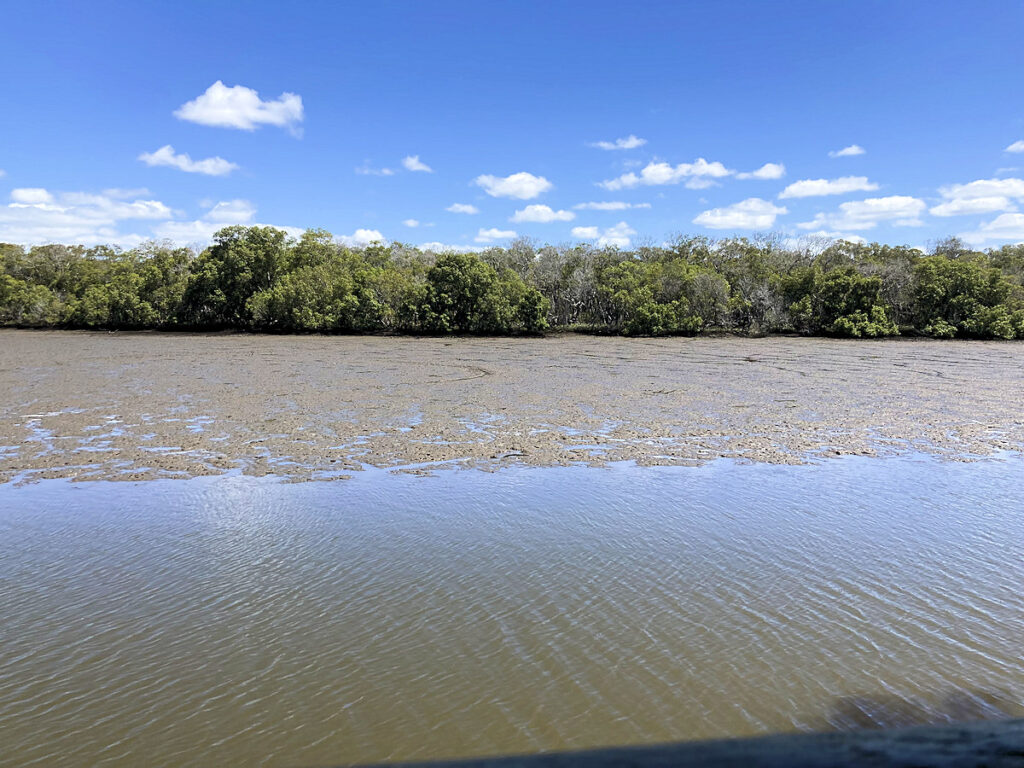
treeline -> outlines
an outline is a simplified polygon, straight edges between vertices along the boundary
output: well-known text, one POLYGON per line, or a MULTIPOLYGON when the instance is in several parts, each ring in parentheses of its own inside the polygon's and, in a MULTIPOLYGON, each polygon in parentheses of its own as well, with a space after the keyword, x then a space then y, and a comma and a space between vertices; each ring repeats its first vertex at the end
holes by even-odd
POLYGON ((126 252, 108 247, 0 245, 0 324, 9 326, 126 329, 239 329, 271 332, 536 334, 552 328, 634 335, 694 334, 714 329, 747 334, 786 332, 854 337, 917 335, 945 338, 1024 338, 1024 244, 979 253, 953 238, 939 242, 928 255, 912 248, 841 241, 794 246, 780 237, 713 239, 684 236, 665 246, 624 250, 579 245, 538 247, 526 240, 474 254, 424 252, 401 244, 346 247, 322 230, 309 230, 297 241, 270 227, 228 227, 202 253, 152 242, 126 252))

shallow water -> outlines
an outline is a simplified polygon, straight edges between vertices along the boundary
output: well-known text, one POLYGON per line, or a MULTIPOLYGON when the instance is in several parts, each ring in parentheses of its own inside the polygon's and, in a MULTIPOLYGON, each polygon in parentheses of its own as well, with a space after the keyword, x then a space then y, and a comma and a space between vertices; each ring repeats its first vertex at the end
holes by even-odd
POLYGON ((63 765, 309 765, 506 753, 763 733, 1021 715, 1024 692, 1024 466, 1018 458, 963 464, 906 456, 883 459, 845 458, 797 468, 717 462, 698 468, 510 468, 499 472, 453 471, 426 478, 367 471, 346 482, 294 484, 237 476, 129 483, 49 481, 26 487, 0 486, 0 763, 63 765))

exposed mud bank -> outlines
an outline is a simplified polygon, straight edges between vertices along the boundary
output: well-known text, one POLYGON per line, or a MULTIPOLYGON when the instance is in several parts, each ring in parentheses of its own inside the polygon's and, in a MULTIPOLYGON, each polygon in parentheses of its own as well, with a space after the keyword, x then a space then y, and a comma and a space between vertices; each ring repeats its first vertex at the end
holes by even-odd
POLYGON ((300 480, 341 478, 367 464, 417 472, 440 466, 558 465, 633 460, 641 464, 694 464, 723 456, 761 462, 796 463, 834 454, 871 454, 915 450, 962 458, 1024 449, 1024 345, 998 342, 949 342, 925 340, 841 341, 816 338, 702 338, 634 339, 564 335, 540 339, 339 337, 4 331, 0 334, 0 482, 48 478, 127 479, 206 475, 235 471, 300 480))

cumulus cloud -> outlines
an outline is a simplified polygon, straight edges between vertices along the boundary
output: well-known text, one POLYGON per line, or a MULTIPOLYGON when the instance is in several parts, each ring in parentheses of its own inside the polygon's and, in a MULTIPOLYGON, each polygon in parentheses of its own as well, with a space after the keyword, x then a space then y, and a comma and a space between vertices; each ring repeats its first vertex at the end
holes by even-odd
POLYGON ((410 218, 410 219, 403 220, 402 224, 407 227, 412 228, 416 228, 420 226, 420 222, 418 220, 410 218))
POLYGON ((960 234, 961 239, 973 245, 981 245, 989 241, 998 241, 1014 243, 1024 243, 1024 213, 1003 213, 992 221, 981 225, 978 230, 960 234))
POLYGON ((647 141, 632 134, 624 138, 619 138, 614 141, 599 141, 590 143, 589 146, 606 150, 625 150, 637 148, 645 145, 647 141))
POLYGON ((879 185, 869 181, 867 177, 857 176, 849 176, 833 179, 808 179, 797 181, 787 186, 778 197, 782 199, 845 194, 856 191, 873 191, 878 189, 879 185))
POLYGON ((545 178, 525 172, 519 172, 506 177, 498 177, 491 175, 480 175, 473 181, 476 185, 481 187, 489 196, 519 199, 532 199, 551 189, 553 185, 545 178))
POLYGON ((122 222, 157 221, 173 217, 174 212, 161 201, 142 199, 126 199, 117 195, 74 192, 54 194, 43 188, 19 188, 11 191, 9 204, 0 208, 0 241, 31 245, 57 242, 61 243, 86 245, 109 244, 131 247, 147 239, 142 234, 121 231, 122 222))
POLYGON ((1002 211, 1015 211, 1016 207, 1009 198, 1001 196, 957 199, 951 199, 930 208, 929 212, 934 216, 943 217, 962 215, 981 214, 1002 211))
POLYGON ((1014 178, 1007 178, 1003 179, 982 179, 963 184, 949 185, 941 187, 939 191, 944 198, 951 199, 972 199, 999 196, 1015 198, 1024 198, 1024 179, 1014 178))
POLYGON ((473 239, 479 243, 489 243, 497 240, 514 238, 517 233, 512 230, 500 230, 496 228, 479 228, 477 236, 473 239))
POLYGON ((209 204, 209 210, 199 219, 188 221, 168 221, 156 227, 154 232, 162 239, 169 239, 179 243, 194 244, 205 244, 211 241, 215 233, 226 226, 252 224, 257 210, 248 200, 237 199, 209 204))
POLYGON ((1024 140, 1018 140, 1008 146, 1004 151, 1010 153, 1024 153, 1024 140))
POLYGON ((351 235, 341 235, 334 238, 346 246, 355 247, 363 247, 372 243, 377 242, 383 243, 387 240, 378 230, 359 228, 351 235))
POLYGON ((785 166, 780 163, 765 163, 764 165, 752 172, 737 173, 736 179, 744 179, 773 180, 782 178, 785 174, 785 166))
POLYGON ((218 202, 212 206, 205 216, 205 220, 225 225, 240 225, 249 223, 255 217, 256 209, 252 203, 246 200, 236 199, 235 200, 218 202))
POLYGON ((470 204, 453 203, 453 204, 445 209, 446 211, 454 213, 465 214, 479 214, 479 209, 470 204))
POLYGON ((651 162, 638 173, 628 172, 615 179, 599 182, 598 185, 608 190, 613 191, 645 185, 661 185, 676 184, 685 181, 688 188, 698 189, 713 185, 713 179, 734 175, 734 171, 728 169, 720 162, 709 162, 699 157, 694 163, 684 163, 674 166, 665 162, 651 162))
POLYGON ((647 209, 651 208, 651 203, 631 203, 619 201, 610 201, 606 202, 587 202, 574 205, 573 208, 577 210, 614 211, 633 209, 647 209))
POLYGON ((575 214, 570 211, 564 210, 554 210, 547 205, 533 204, 525 207, 524 209, 515 211, 514 215, 509 220, 516 223, 523 222, 546 223, 558 221, 570 221, 575 218, 575 214))
POLYGON ((227 87, 219 79, 197 98, 183 105, 173 114, 180 119, 203 125, 252 131, 262 125, 270 125, 287 128, 295 135, 300 135, 300 124, 304 118, 302 99, 299 95, 287 92, 281 94, 277 100, 262 100, 256 90, 239 85, 227 87))
POLYGON ((154 227, 154 234, 160 239, 168 239, 180 244, 203 247, 212 241, 214 234, 224 227, 237 225, 244 226, 270 226, 284 231, 291 237, 300 238, 304 230, 300 228, 283 225, 260 223, 255 220, 257 209, 250 201, 239 199, 215 202, 208 201, 203 205, 208 208, 204 215, 197 219, 189 221, 185 220, 168 221, 154 227))
POLYGON ((1003 179, 982 179, 963 184, 957 184, 940 187, 939 191, 944 201, 929 209, 932 215, 942 217, 1000 212, 1011 212, 1017 210, 1016 202, 1024 200, 1024 180, 1017 178, 1005 178, 1003 179))
POLYGON ((429 166, 420 160, 419 155, 413 155, 407 156, 401 161, 403 165, 408 171, 433 173, 433 169, 429 166))
POLYGON ((575 227, 571 230, 574 237, 596 241, 596 245, 600 247, 609 247, 628 248, 631 243, 631 236, 636 234, 636 230, 623 221, 611 227, 602 230, 597 226, 575 227))
POLYGON ((860 201, 853 201, 840 204, 838 212, 832 213, 818 213, 812 221, 797 224, 802 229, 856 230, 870 229, 883 222, 898 226, 918 226, 923 223, 919 218, 926 208, 925 201, 909 196, 890 196, 881 198, 871 198, 860 201))
POLYGON ((201 160, 193 160, 188 153, 176 154, 172 145, 165 145, 154 152, 139 154, 138 159, 150 166, 164 166, 176 168, 185 172, 216 176, 226 175, 239 168, 239 166, 218 156, 201 160))
POLYGON ((1016 210, 1015 201, 1024 200, 1024 180, 1017 178, 1006 178, 1002 179, 982 179, 963 184, 957 184, 940 187, 939 191, 943 198, 943 202, 929 209, 932 215, 942 217, 1016 210))
POLYGON ((36 205, 54 202, 54 196, 44 188, 18 188, 12 190, 10 194, 11 201, 17 204, 36 205))
POLYGON ((636 231, 625 222, 620 222, 614 226, 606 229, 597 240, 598 247, 609 247, 628 248, 631 243, 630 236, 635 235, 636 231))
MULTIPOLYGON (((184 214, 175 211, 162 202, 143 197, 149 193, 143 189, 108 189, 99 194, 88 192, 68 192, 52 193, 42 188, 23 188, 12 191, 10 204, 0 207, 0 241, 30 245, 50 243, 93 245, 105 244, 133 247, 149 239, 168 239, 180 244, 204 245, 210 242, 215 232, 226 226, 235 225, 269 226, 255 223, 256 207, 247 200, 208 201, 202 205, 207 211, 196 220, 179 219, 184 214)), ((300 236, 303 230, 292 227, 273 225, 293 236, 300 236)))
POLYGON ((828 153, 829 157, 834 158, 863 155, 867 151, 862 147, 856 144, 852 144, 839 150, 833 150, 828 153))
POLYGON ((696 224, 713 229, 770 229, 774 224, 777 216, 788 213, 787 209, 760 198, 749 198, 729 206, 707 210, 697 215, 692 221, 696 224))

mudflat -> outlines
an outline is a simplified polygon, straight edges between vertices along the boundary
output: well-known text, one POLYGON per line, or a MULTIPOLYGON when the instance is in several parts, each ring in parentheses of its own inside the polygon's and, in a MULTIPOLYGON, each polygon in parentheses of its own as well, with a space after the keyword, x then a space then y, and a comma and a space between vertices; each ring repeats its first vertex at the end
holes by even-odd
POLYGON ((757 462, 800 463, 834 455, 923 451, 960 459, 1024 449, 1024 343, 916 340, 857 341, 787 337, 619 338, 556 334, 545 338, 442 338, 71 332, 2 330, 0 342, 0 482, 61 478, 78 480, 183 477, 239 471, 253 475, 275 474, 294 480, 342 479, 367 465, 424 473, 440 467, 496 468, 505 464, 556 465, 631 460, 641 464, 693 464, 724 456, 757 462))

